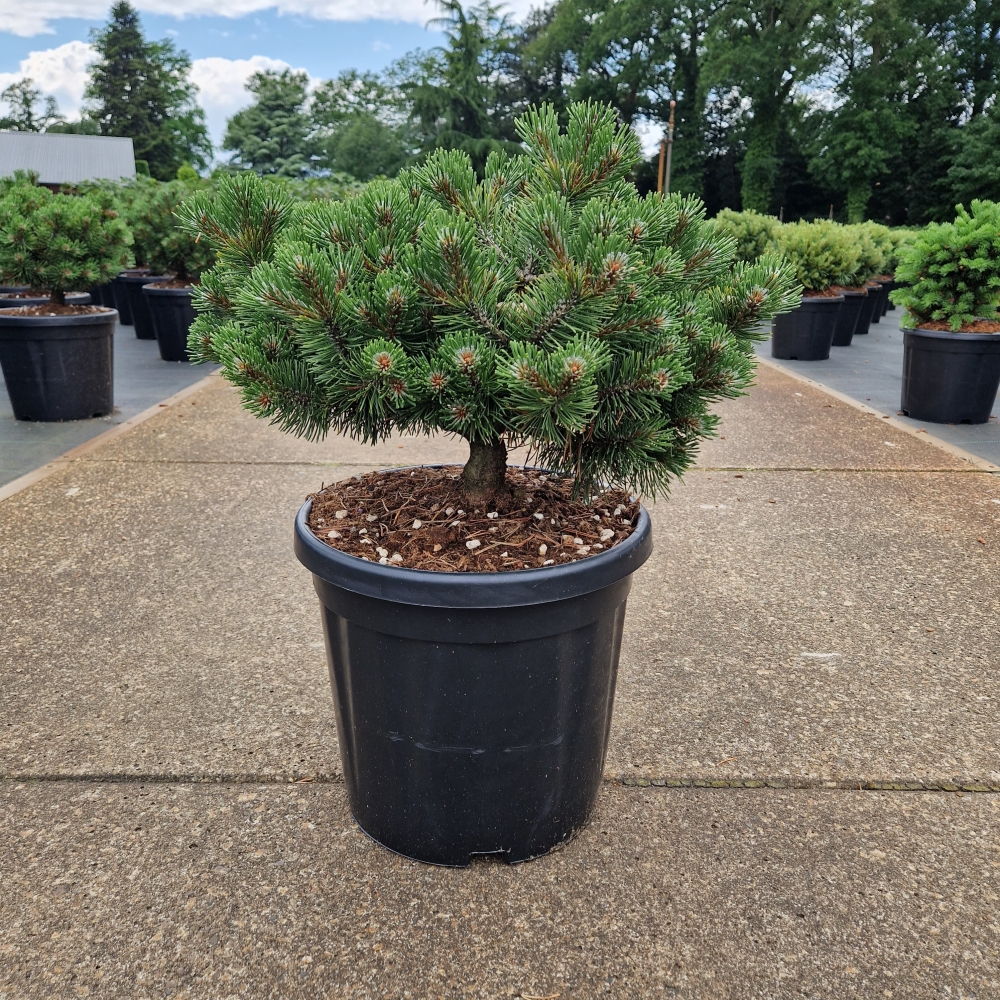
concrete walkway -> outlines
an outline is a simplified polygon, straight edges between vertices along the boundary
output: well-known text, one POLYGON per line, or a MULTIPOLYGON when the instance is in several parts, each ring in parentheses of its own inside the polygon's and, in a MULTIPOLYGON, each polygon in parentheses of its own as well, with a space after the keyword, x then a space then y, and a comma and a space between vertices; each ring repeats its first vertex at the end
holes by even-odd
POLYGON ((479 861, 466 870, 433 869, 392 856, 359 834, 346 808, 316 598, 291 549, 291 520, 303 497, 320 484, 377 466, 464 458, 460 444, 405 437, 371 449, 339 438, 311 446, 253 421, 220 380, 0 504, 0 693, 0 999, 75 996, 130 998, 680 997, 992 998, 1000 995, 1000 639, 1000 478, 768 367, 750 397, 722 406, 722 437, 704 449, 699 467, 652 509, 656 550, 631 592, 605 784, 592 825, 562 851, 518 867, 479 861))

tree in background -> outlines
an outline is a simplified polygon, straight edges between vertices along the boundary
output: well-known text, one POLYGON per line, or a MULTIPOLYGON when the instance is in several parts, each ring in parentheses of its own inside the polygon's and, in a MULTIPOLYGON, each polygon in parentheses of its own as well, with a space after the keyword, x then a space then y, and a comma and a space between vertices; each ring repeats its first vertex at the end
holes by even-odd
POLYGON ((203 168, 207 166, 212 151, 202 111, 195 101, 196 90, 189 78, 191 63, 187 54, 176 49, 171 41, 148 42, 144 37, 138 14, 127 0, 120 0, 113 6, 109 23, 91 36, 99 59, 91 66, 91 76, 86 89, 87 116, 98 123, 101 135, 130 137, 133 141, 136 159, 146 161, 153 178, 172 180, 181 164, 190 164, 203 168))
POLYGON ((7 105, 8 113, 0 119, 0 130, 31 132, 42 132, 63 121, 55 98, 48 96, 43 99, 41 91, 35 88, 33 79, 26 77, 8 86, 0 95, 0 103, 7 105), (39 111, 37 105, 42 105, 39 111))
POLYGON ((252 170, 259 174, 294 178, 304 176, 311 167, 310 118, 307 110, 308 92, 308 76, 303 72, 297 73, 287 69, 280 72, 269 70, 253 73, 245 87, 256 98, 251 106, 239 112, 229 120, 222 148, 234 152, 232 166, 252 170))
POLYGON ((817 18, 829 5, 821 0, 768 0, 764 3, 735 0, 721 9, 712 26, 709 69, 715 84, 735 86, 750 102, 750 115, 747 125, 746 151, 742 163, 741 198, 743 208, 767 213, 773 209, 772 197, 779 170, 778 145, 784 115, 798 85, 807 81, 821 68, 823 61, 816 36, 817 18))
POLYGON ((318 166, 349 174, 361 182, 380 175, 394 176, 407 160, 415 139, 407 122, 407 113, 401 93, 374 74, 349 70, 319 85, 313 95, 310 110, 313 143, 318 166))
POLYGON ((426 153, 438 148, 462 150, 470 156, 477 173, 481 175, 490 152, 503 150, 515 154, 522 152, 514 128, 515 111, 505 99, 509 74, 505 71, 513 53, 514 41, 511 23, 487 0, 465 10, 459 0, 437 0, 445 15, 431 22, 443 26, 448 40, 448 47, 418 53, 397 63, 390 76, 405 95, 410 107, 410 118, 417 130, 422 150, 426 153))

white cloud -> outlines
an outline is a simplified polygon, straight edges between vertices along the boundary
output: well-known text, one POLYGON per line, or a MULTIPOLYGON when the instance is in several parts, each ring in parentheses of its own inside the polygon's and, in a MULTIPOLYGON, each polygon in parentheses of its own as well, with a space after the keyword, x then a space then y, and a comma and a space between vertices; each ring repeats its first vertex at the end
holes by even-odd
MULTIPOLYGON (((252 13, 272 9, 280 13, 333 21, 390 20, 423 23, 438 12, 435 6, 422 0, 137 0, 136 5, 140 11, 178 17, 206 15, 236 18, 252 13)), ((24 37, 53 32, 49 22, 68 17, 102 20, 107 16, 108 0, 5 0, 0 6, 0 30, 24 37)), ((527 14, 532 0, 510 0, 506 9, 518 16, 527 14)))
POLYGON ((60 111, 69 118, 78 117, 88 76, 88 64, 95 58, 93 47, 81 41, 73 41, 55 48, 32 52, 20 62, 19 71, 12 73, 0 73, 0 90, 25 77, 30 77, 44 94, 54 96, 58 102, 60 111))
POLYGON ((206 119, 213 142, 218 146, 224 133, 226 120, 236 112, 252 103, 252 96, 245 88, 246 81, 253 73, 269 69, 278 71, 291 68, 287 62, 259 55, 246 59, 233 60, 220 57, 211 57, 194 60, 192 64, 191 79, 198 88, 198 102, 205 111, 206 119))

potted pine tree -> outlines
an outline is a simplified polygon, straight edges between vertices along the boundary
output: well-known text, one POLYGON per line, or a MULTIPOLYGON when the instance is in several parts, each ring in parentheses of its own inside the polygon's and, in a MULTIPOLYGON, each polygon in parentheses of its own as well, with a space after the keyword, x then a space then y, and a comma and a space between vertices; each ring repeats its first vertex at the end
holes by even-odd
MULTIPOLYGON (((0 226, 12 217, 25 217, 51 197, 49 189, 37 185, 37 175, 19 171, 12 177, 0 182, 0 226)), ((4 284, 0 289, 0 308, 44 304, 50 299, 50 290, 46 288, 30 288, 24 285, 4 284)), ((88 304, 92 300, 86 291, 69 294, 67 301, 73 304, 88 304)), ((0 277, 4 282, 16 280, 16 274, 4 272, 0 266, 0 277)))
POLYGON ((928 225, 903 252, 896 276, 905 286, 890 293, 894 301, 903 307, 904 350, 901 410, 914 419, 943 423, 987 423, 1000 385, 1000 317, 996 314, 1000 295, 1000 204, 976 200, 969 211, 959 204, 955 222, 928 225))
POLYGON ((142 288, 146 284, 168 278, 164 275, 154 275, 149 265, 142 219, 147 202, 155 195, 160 182, 140 173, 130 182, 119 187, 116 194, 122 217, 133 232, 134 239, 133 250, 134 264, 114 278, 111 290, 114 306, 119 311, 121 324, 133 326, 137 339, 154 340, 155 336, 142 288))
POLYGON ((731 209, 721 209, 713 220, 720 231, 736 240, 737 244, 736 256, 738 260, 750 262, 757 260, 764 253, 773 252, 773 244, 778 230, 782 225, 776 217, 749 210, 738 212, 731 209))
POLYGON ((187 344, 188 332, 195 315, 191 300, 191 291, 200 279, 200 274, 214 264, 214 252, 207 241, 199 241, 177 226, 174 214, 184 198, 193 192, 192 184, 178 181, 162 184, 146 201, 136 221, 135 236, 142 241, 149 264, 154 272, 170 275, 170 279, 145 284, 141 287, 162 359, 166 361, 188 361, 187 344))
POLYGON ((843 286, 849 282, 858 265, 858 250, 848 239, 843 226, 823 220, 782 225, 775 233, 774 246, 790 264, 800 286, 799 306, 788 313, 776 316, 773 322, 771 339, 772 357, 799 360, 824 360, 829 358, 840 309, 845 300, 844 295, 834 290, 832 286, 843 286))
POLYGON ((878 295, 882 289, 872 278, 884 266, 885 258, 882 247, 876 238, 876 233, 865 223, 843 227, 842 233, 856 251, 850 270, 842 276, 842 283, 831 286, 832 290, 844 296, 844 302, 837 315, 832 346, 849 346, 856 334, 867 334, 874 315, 878 307, 878 295))
POLYGON ((108 414, 113 407, 112 366, 116 310, 100 306, 70 303, 70 293, 105 282, 130 261, 131 234, 116 213, 110 194, 98 192, 82 197, 57 194, 35 201, 27 212, 18 193, 0 200, 0 269, 28 287, 51 289, 47 303, 0 309, 0 360, 15 417, 22 420, 53 421, 79 419, 108 414))
POLYGON ((403 855, 438 864, 465 865, 472 854, 500 852, 511 862, 537 856, 572 836, 587 820, 598 791, 610 722, 623 616, 632 575, 651 552, 650 519, 631 491, 658 494, 692 462, 699 441, 715 429, 710 402, 740 394, 752 379, 754 330, 760 319, 797 303, 791 271, 776 255, 734 264, 735 241, 718 233, 695 198, 640 196, 626 179, 642 154, 636 135, 604 105, 576 104, 562 133, 554 108, 532 109, 516 123, 525 155, 490 154, 482 181, 462 151, 437 151, 393 180, 376 180, 347 201, 293 205, 284 190, 251 174, 224 179, 213 196, 198 193, 177 212, 188 231, 215 246, 218 262, 192 293, 198 313, 188 346, 193 359, 218 361, 250 411, 294 433, 316 438, 332 429, 372 443, 397 430, 455 433, 468 441, 470 459, 462 466, 382 471, 336 483, 310 496, 295 520, 295 551, 312 575, 320 599, 347 791, 354 817, 369 836, 403 855), (508 468, 510 446, 528 445, 536 466, 508 468))

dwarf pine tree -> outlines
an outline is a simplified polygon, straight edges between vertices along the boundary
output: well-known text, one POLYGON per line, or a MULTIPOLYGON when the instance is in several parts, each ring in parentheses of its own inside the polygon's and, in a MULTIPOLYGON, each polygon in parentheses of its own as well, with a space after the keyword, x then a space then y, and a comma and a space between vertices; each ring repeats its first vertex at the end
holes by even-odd
POLYGON ((349 201, 294 204, 281 188, 249 174, 226 179, 212 195, 197 194, 177 213, 182 225, 214 246, 218 261, 195 294, 199 315, 192 328, 190 350, 195 359, 219 361, 253 413, 310 439, 334 430, 373 443, 395 429, 454 432, 470 443, 463 479, 469 499, 488 499, 503 490, 507 448, 527 443, 539 464, 575 477, 578 495, 586 496, 596 483, 625 485, 653 495, 691 464, 699 440, 714 431, 711 401, 740 394, 752 380, 755 331, 762 318, 797 306, 799 290, 789 266, 774 255, 753 263, 735 262, 735 241, 707 222, 696 198, 640 196, 626 178, 642 155, 637 137, 608 107, 589 103, 572 106, 565 132, 550 106, 528 112, 517 124, 525 155, 490 154, 481 182, 464 152, 440 150, 393 180, 376 180, 349 201))

